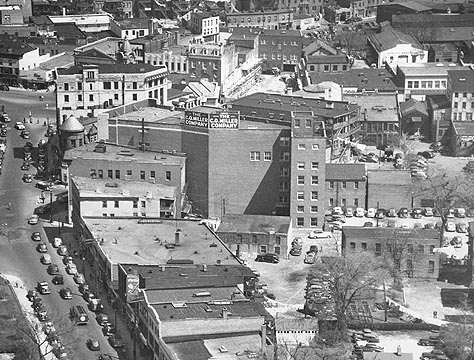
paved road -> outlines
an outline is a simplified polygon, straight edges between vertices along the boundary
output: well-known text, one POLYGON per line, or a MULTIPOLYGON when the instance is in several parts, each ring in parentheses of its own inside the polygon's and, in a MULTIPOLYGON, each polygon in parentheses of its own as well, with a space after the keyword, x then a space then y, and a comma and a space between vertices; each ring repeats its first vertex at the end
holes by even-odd
MULTIPOLYGON (((5 109, 10 115, 12 122, 8 126, 7 149, 0 178, 0 218, 3 225, 0 237, 0 272, 17 276, 25 283, 28 288, 35 288, 37 281, 48 281, 53 294, 43 296, 44 303, 52 321, 56 323, 57 331, 66 333, 61 337, 71 359, 81 359, 79 360, 97 359, 98 354, 88 350, 85 344, 87 338, 94 337, 100 340, 102 353, 117 354, 107 342, 94 318, 94 314, 90 313, 91 322, 86 326, 78 327, 73 325, 68 316, 70 307, 74 304, 80 304, 86 307, 86 302, 82 299, 74 282, 72 276, 66 274, 60 258, 48 241, 48 253, 53 257, 53 262, 59 265, 61 273, 65 276, 65 285, 73 290, 73 299, 68 301, 61 299, 59 295, 60 286, 53 285, 44 265, 39 262, 40 254, 36 252, 36 243, 31 240, 30 236, 33 231, 39 231, 42 235, 43 239, 47 240, 46 234, 53 236, 57 235, 57 228, 51 228, 49 223, 43 220, 37 225, 28 225, 27 220, 39 202, 40 191, 34 187, 34 183, 26 184, 20 180, 24 172, 20 169, 23 159, 23 146, 26 141, 19 136, 19 131, 13 128, 14 122, 20 120, 31 111, 34 121, 38 114, 43 118, 50 115, 52 120, 55 112, 51 109, 54 105, 53 94, 45 93, 45 102, 39 102, 38 93, 14 91, 0 93, 0 105, 5 105, 5 109), (8 203, 12 203, 12 210, 8 210, 8 203), (45 108, 45 103, 50 103, 49 109, 45 108)), ((27 122, 26 126, 32 135, 30 140, 35 147, 44 134, 46 128, 42 123, 36 124, 27 122)), ((64 191, 64 187, 54 189, 54 193, 64 191)), ((81 269, 80 262, 77 267, 81 269)), ((33 168, 30 172, 35 173, 33 168)))

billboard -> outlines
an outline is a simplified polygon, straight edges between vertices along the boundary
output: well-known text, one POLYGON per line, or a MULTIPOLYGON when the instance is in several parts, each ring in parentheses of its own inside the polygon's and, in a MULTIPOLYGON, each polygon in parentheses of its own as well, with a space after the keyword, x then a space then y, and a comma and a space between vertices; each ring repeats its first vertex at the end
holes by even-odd
POLYGON ((127 289, 126 287, 126 292, 127 302, 132 302, 137 300, 139 296, 139 276, 136 274, 127 274, 126 281, 127 289))
POLYGON ((238 129, 240 119, 239 112, 222 111, 210 114, 193 111, 185 111, 185 125, 204 128, 219 129, 238 129))

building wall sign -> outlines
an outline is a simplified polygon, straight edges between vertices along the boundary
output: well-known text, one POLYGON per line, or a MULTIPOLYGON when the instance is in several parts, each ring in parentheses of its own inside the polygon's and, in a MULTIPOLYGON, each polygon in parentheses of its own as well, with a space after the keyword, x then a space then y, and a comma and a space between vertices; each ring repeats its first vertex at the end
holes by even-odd
POLYGON ((208 121, 207 114, 200 113, 200 112, 189 111, 185 111, 185 125, 193 126, 198 127, 204 128, 208 128, 208 121))
POLYGON ((210 114, 192 111, 185 111, 185 125, 204 128, 219 129, 239 129, 240 116, 239 112, 235 112, 225 111, 210 114))

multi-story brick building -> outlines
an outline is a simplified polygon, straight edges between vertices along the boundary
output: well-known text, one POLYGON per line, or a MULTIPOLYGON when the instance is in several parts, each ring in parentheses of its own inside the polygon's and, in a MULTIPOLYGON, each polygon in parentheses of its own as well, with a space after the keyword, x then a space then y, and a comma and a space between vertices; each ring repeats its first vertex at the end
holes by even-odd
POLYGON ((412 278, 418 278, 437 279, 439 274, 439 253, 435 253, 435 248, 439 247, 439 235, 437 230, 429 229, 414 229, 384 228, 376 227, 372 228, 354 227, 350 227, 344 226, 342 232, 342 249, 343 253, 367 251, 386 259, 394 264, 400 275, 412 278))
POLYGON ((214 42, 218 40, 219 34, 219 30, 220 20, 219 16, 214 16, 209 13, 197 12, 192 12, 189 27, 191 31, 195 34, 202 35, 203 40, 206 42, 214 42))
MULTIPOLYGON (((129 193, 133 192, 133 188, 123 182, 136 183, 137 187, 141 186, 139 182, 150 185, 150 191, 156 191, 161 187, 167 191, 163 194, 169 197, 170 192, 174 194, 171 198, 173 203, 172 217, 181 217, 185 187, 185 165, 186 157, 182 154, 166 154, 154 151, 140 151, 135 148, 114 145, 102 142, 86 144, 82 146, 66 150, 63 156, 61 170, 62 174, 61 179, 66 183, 73 177, 84 179, 89 179, 91 183, 97 183, 97 187, 107 187, 105 183, 117 183, 122 184, 116 189, 127 188, 129 193), (95 178, 99 181, 94 182, 95 178)), ((81 186, 75 186, 79 189, 90 190, 86 185, 85 181, 81 180, 81 186)), ((157 203, 166 203, 165 198, 160 199, 161 194, 159 190, 155 195, 155 199, 164 200, 157 203)), ((116 211, 115 216, 131 216, 133 214, 123 215, 116 211)), ((101 216, 101 212, 87 216, 101 216)), ((153 216, 151 211, 144 211, 149 216, 153 216)), ((141 213, 137 209, 134 213, 141 213)), ((159 209, 154 209, 156 214, 159 209)))
POLYGON ((451 103, 451 121, 473 121, 474 105, 474 70, 467 69, 465 70, 448 71, 447 86, 447 96, 451 103))
POLYGON ((367 187, 367 178, 364 164, 344 164, 328 163, 326 166, 326 182, 325 190, 329 209, 338 206, 345 208, 350 207, 355 208, 360 207, 365 208, 365 204, 367 187))
POLYGON ((287 9, 285 10, 291 9, 295 14, 300 15, 311 15, 317 17, 323 13, 323 0, 279 0, 277 3, 278 8, 282 10, 287 9))
POLYGON ((290 29, 293 21, 293 10, 289 9, 283 9, 279 10, 273 10, 262 12, 232 12, 226 14, 227 26, 231 28, 238 27, 255 27, 269 30, 290 29))
POLYGON ((133 18, 133 1, 129 0, 92 0, 92 5, 95 13, 98 13, 102 11, 106 12, 113 15, 115 19, 120 19, 133 18))
POLYGON ((165 66, 157 67, 147 64, 106 64, 102 65, 89 65, 75 66, 65 69, 57 69, 57 85, 56 98, 60 116, 63 120, 70 115, 81 116, 96 115, 105 109, 146 99, 156 99, 157 103, 164 105, 167 101, 167 70, 165 66))

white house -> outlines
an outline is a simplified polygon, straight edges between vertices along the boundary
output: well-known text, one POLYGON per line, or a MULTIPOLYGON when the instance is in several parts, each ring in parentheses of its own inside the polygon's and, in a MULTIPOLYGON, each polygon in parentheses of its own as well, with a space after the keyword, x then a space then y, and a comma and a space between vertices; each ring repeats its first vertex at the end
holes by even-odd
POLYGON ((377 54, 377 67, 382 68, 387 63, 392 68, 396 68, 397 65, 401 64, 424 63, 428 62, 428 50, 423 47, 415 38, 410 35, 396 31, 392 29, 388 29, 380 33, 372 35, 368 38, 369 43, 377 54))

